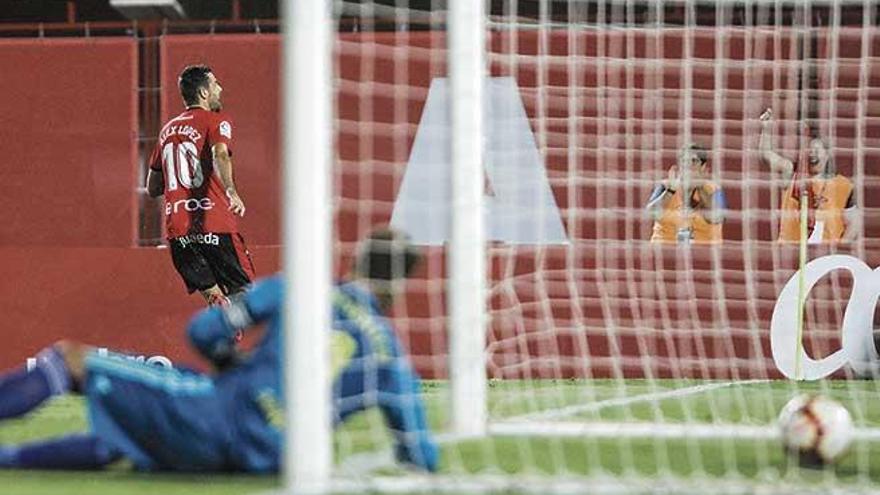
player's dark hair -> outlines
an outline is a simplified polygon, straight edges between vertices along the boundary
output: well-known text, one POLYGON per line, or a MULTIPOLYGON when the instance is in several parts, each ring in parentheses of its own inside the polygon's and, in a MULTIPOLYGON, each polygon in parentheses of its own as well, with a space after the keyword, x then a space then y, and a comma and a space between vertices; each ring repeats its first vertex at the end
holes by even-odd
POLYGON ((357 274, 368 279, 389 281, 408 277, 412 270, 423 257, 418 248, 410 243, 408 236, 402 232, 388 228, 383 228, 375 231, 361 244, 355 263, 355 270, 357 274))
POLYGON ((181 95, 186 105, 194 105, 198 103, 198 91, 203 88, 207 88, 209 81, 208 74, 212 73, 211 68, 206 65, 191 65, 184 68, 180 74, 178 84, 181 95))
POLYGON ((701 164, 707 164, 709 157, 708 148, 697 143, 693 143, 687 146, 686 150, 691 151, 701 162, 701 164))

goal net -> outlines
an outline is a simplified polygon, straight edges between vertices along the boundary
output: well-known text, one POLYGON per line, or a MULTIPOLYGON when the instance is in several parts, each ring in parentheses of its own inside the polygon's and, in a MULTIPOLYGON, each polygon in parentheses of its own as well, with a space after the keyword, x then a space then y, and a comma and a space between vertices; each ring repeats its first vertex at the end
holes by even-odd
POLYGON ((481 331, 480 327, 452 329, 448 258, 454 223, 452 104, 472 95, 451 83, 458 60, 449 56, 451 15, 444 1, 335 2, 333 57, 335 160, 332 168, 335 275, 343 274, 358 240, 378 224, 391 222, 423 245, 428 259, 393 310, 394 327, 423 380, 430 421, 442 444, 442 473, 425 479, 390 463, 388 434, 379 414, 361 415, 334 432, 334 478, 344 489, 473 491, 477 490, 681 492, 711 489, 719 492, 865 490, 880 480, 878 387, 873 380, 857 380, 849 359, 870 332, 864 314, 873 314, 876 297, 856 298, 858 290, 875 291, 872 268, 880 264, 877 223, 880 151, 880 33, 877 1, 486 1, 482 177, 486 267, 485 312, 485 396, 472 398, 485 404, 488 420, 484 436, 462 436, 454 429, 450 409, 450 333, 481 331), (829 470, 803 470, 783 454, 775 422, 782 405, 799 392, 823 393, 847 406, 859 431, 850 453, 829 470), (836 214, 828 211, 831 194, 823 190, 809 194, 806 259, 801 259, 799 236, 785 243, 785 222, 800 221, 797 209, 785 209, 799 192, 798 177, 810 175, 812 138, 819 138, 836 171, 850 185, 836 214), (773 169, 772 155, 793 166, 795 174, 773 169))

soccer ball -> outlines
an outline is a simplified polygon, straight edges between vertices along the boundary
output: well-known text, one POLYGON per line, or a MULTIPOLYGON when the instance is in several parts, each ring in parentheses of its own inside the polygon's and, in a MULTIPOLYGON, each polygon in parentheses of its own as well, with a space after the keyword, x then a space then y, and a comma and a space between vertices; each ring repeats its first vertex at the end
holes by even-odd
POLYGON ((801 465, 813 467, 832 464, 846 453, 854 438, 854 427, 850 414, 843 405, 826 397, 815 395, 800 395, 789 401, 781 411, 778 421, 785 450, 798 458, 801 465))

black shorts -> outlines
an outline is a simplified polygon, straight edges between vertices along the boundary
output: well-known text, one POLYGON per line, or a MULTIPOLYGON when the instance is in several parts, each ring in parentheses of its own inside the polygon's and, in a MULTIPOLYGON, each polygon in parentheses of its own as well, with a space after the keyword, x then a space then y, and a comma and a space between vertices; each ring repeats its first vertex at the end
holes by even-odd
POLYGON ((252 282, 255 275, 251 257, 240 234, 218 233, 202 233, 168 239, 173 264, 185 283, 189 293, 205 290, 216 285, 227 295, 240 291, 252 282))

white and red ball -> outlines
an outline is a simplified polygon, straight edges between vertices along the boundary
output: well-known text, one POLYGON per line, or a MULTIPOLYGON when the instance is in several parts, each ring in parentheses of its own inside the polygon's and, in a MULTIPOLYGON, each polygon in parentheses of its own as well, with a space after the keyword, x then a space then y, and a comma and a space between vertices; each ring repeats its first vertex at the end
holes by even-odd
POLYGON ((818 395, 801 395, 792 399, 783 407, 778 420, 782 441, 787 452, 798 456, 802 463, 813 465, 826 465, 834 463, 846 453, 854 438, 854 425, 848 410, 840 403, 829 398, 818 395))

